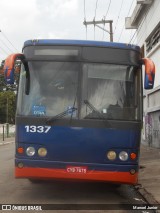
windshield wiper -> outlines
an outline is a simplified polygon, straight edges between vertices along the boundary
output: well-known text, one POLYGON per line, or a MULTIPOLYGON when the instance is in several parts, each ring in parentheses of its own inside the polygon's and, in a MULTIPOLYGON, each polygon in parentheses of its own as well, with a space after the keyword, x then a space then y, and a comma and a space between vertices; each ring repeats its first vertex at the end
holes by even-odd
POLYGON ((104 115, 100 114, 102 113, 98 111, 88 100, 84 100, 84 103, 93 111, 91 112, 95 112, 98 116, 99 118, 103 120, 104 124, 107 128, 110 127, 110 123, 109 123, 108 119, 105 118, 104 115))
POLYGON ((45 122, 48 124, 50 124, 56 120, 66 116, 67 115, 69 114, 67 113, 71 113, 72 116, 73 112, 77 110, 77 108, 73 107, 71 108, 70 108, 61 113, 56 115, 51 118, 50 118, 45 122))
POLYGON ((106 119, 101 113, 101 112, 98 111, 88 100, 84 100, 84 103, 94 112, 99 116, 99 118, 107 120, 106 119))

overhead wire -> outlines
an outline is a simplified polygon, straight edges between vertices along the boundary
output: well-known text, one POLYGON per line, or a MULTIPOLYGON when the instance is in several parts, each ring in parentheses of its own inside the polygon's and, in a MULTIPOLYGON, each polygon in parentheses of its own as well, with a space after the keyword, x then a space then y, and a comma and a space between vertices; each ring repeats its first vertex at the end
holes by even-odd
POLYGON ((104 17, 106 18, 108 14, 110 8, 111 2, 111 0, 109 2, 109 4, 107 10, 107 11, 104 17))
MULTIPOLYGON (((149 8, 145 14, 144 18, 141 23, 139 27, 138 26, 138 30, 141 30, 142 27, 144 22, 145 22, 146 16, 148 14, 149 10, 149 8)), ((136 38, 135 36, 137 32, 137 30, 136 30, 131 38, 129 42, 130 44, 132 42, 133 43, 134 42, 136 38), (135 37, 134 41, 133 39, 135 37), (133 42, 131 41, 133 40, 133 42)), ((142 36, 141 36, 139 40, 141 40, 141 38, 143 35, 143 34, 142 32, 142 36)))
POLYGON ((113 32, 114 34, 117 28, 117 25, 119 20, 122 8, 124 0, 122 0, 121 3, 120 9, 119 12, 115 26, 115 28, 113 32))
POLYGON ((96 14, 98 5, 98 0, 96 0, 95 13, 94 20, 96 18, 96 14))
MULTIPOLYGON (((119 13, 117 18, 115 27, 113 32, 114 34, 117 29, 118 22, 120 18, 120 16, 124 2, 124 0, 122 0, 121 3, 119 13)), ((98 1, 100 0, 96 0, 95 5, 94 19, 93 19, 94 21, 97 15, 98 1)), ((108 14, 111 4, 111 0, 109 0, 107 10, 105 15, 103 19, 105 20, 108 14)), ((84 0, 84 21, 86 21, 86 1, 84 0)), ((131 10, 133 4, 135 0, 133 0, 130 6, 129 11, 127 16, 128 16, 131 10)), ((125 25, 124 25, 120 34, 118 41, 119 41, 122 35, 125 25)), ((104 32, 105 24, 104 22, 103 33, 102 40, 104 40, 104 32)), ((94 41, 95 39, 96 34, 95 29, 95 23, 94 25, 94 41)), ((87 38, 87 25, 85 25, 86 29, 86 40, 87 38)))
MULTIPOLYGON (((110 8, 111 2, 111 0, 110 0, 107 8, 106 15, 105 13, 104 20, 105 20, 108 14, 110 8)), ((104 40, 104 32, 105 24, 104 22, 103 33, 102 40, 104 40)))
POLYGON ((0 31, 5 38, 16 51, 19 52, 15 46, 13 44, 4 33, 4 31, 3 33, 1 29, 0 31))
POLYGON ((84 1, 84 18, 86 21, 86 7, 85 0, 84 1))
POLYGON ((132 41, 133 44, 132 40, 134 41, 136 40, 133 40, 133 39, 135 36, 137 32, 138 31, 135 31, 131 38, 129 42, 130 45, 132 41))
MULTIPOLYGON (((84 1, 84 22, 86 22, 86 4, 85 0, 84 1)), ((88 34, 87 29, 87 25, 85 25, 86 31, 86 41, 87 39, 87 32, 88 34)))
MULTIPOLYGON (((96 0, 95 13, 95 15, 93 19, 95 22, 96 16, 98 5, 98 0, 96 0)), ((94 41, 95 39, 95 23, 94 25, 94 41)))
POLYGON ((2 52, 5 53, 7 55, 9 54, 1 47, 0 46, 0 50, 4 51, 2 52))
MULTIPOLYGON (((125 27, 125 24, 124 24, 121 31, 118 41, 119 42, 125 27)), ((129 16, 131 9, 135 0, 133 0, 129 9, 129 11, 127 15, 128 16, 129 16)))
POLYGON ((13 51, 7 46, 9 45, 6 45, 4 41, 1 39, 0 38, 0 42, 9 50, 9 52, 13 53, 13 51))

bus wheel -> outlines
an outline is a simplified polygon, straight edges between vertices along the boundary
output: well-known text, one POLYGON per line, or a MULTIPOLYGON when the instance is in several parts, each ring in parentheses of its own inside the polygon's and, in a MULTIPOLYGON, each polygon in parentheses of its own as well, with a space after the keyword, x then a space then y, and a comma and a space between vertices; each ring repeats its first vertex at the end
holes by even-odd
POLYGON ((44 180, 36 179, 28 179, 31 183, 36 184, 42 183, 43 181, 44 180))
POLYGON ((118 188, 122 185, 120 184, 112 184, 113 187, 118 188))

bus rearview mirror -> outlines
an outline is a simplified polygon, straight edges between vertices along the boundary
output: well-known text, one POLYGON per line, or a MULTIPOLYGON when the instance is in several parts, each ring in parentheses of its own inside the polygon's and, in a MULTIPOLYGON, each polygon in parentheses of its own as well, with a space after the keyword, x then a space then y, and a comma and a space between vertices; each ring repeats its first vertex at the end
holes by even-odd
POLYGON ((144 89, 149 90, 149 89, 153 89, 154 85, 155 75, 155 65, 153 61, 151 59, 147 58, 143 58, 142 61, 142 62, 145 66, 145 70, 144 81, 144 89))
POLYGON ((4 64, 4 77, 7 84, 14 84, 15 80, 15 62, 18 58, 22 59, 20 58, 24 57, 24 55, 19 53, 15 53, 17 54, 12 54, 7 57, 4 64))

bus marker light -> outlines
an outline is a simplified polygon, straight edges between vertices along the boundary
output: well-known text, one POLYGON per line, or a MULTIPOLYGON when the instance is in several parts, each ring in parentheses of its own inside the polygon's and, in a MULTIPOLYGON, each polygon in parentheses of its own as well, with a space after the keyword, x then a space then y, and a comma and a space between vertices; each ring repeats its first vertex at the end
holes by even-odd
POLYGON ((38 151, 38 155, 41 157, 45 157, 47 154, 47 149, 45 148, 39 148, 38 151))
POLYGON ((127 161, 128 159, 128 153, 124 151, 121 151, 119 154, 119 159, 122 161, 127 161))
POLYGON ((130 172, 130 174, 134 175, 136 173, 135 169, 131 169, 130 172))
POLYGON ((24 164, 23 166, 23 163, 19 162, 21 163, 18 163, 18 168, 23 168, 24 164))
POLYGON ((131 152, 130 157, 132 160, 136 159, 137 155, 134 153, 132 153, 131 152))
POLYGON ((28 147, 26 150, 26 154, 31 157, 31 156, 35 155, 35 148, 33 147, 28 147))
POLYGON ((107 158, 110 160, 115 160, 116 158, 116 152, 114 151, 109 151, 107 154, 107 158))
POLYGON ((24 151, 23 147, 19 147, 17 150, 17 151, 19 154, 23 154, 24 152, 24 151))

